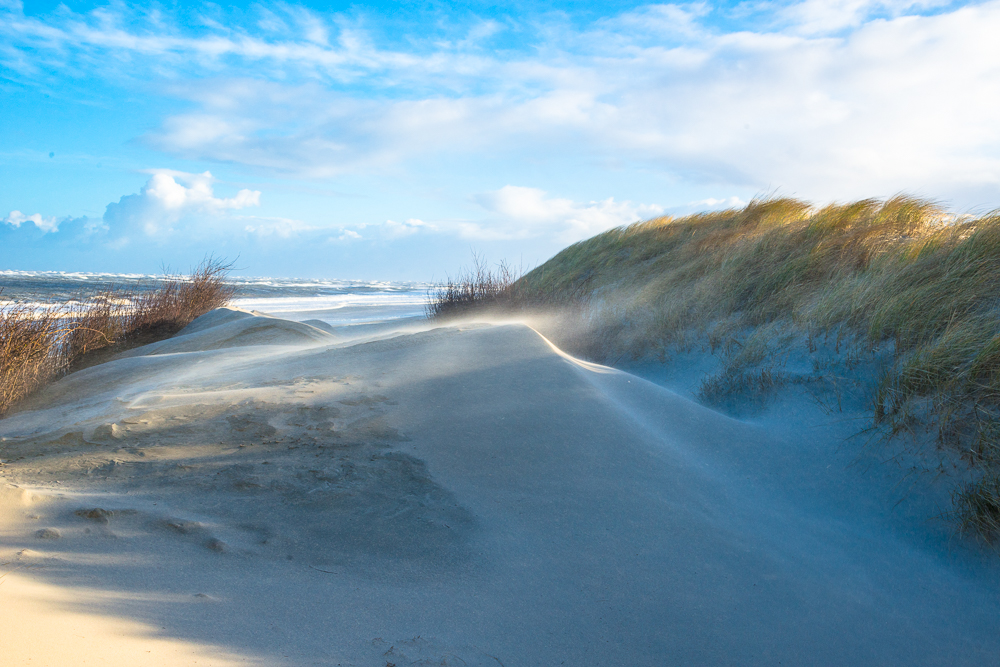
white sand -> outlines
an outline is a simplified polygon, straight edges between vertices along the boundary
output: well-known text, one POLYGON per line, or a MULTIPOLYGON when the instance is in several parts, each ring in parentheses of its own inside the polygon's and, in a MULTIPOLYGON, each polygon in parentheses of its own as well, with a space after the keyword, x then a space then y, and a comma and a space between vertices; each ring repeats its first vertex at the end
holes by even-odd
POLYGON ((350 336, 280 319, 217 310, 176 338, 63 379, 30 409, 0 422, 0 663, 6 665, 602 665, 738 664, 927 665, 996 665, 1000 651, 1000 570, 996 558, 951 538, 947 523, 928 520, 942 499, 937 491, 906 494, 907 470, 866 458, 842 438, 857 426, 819 421, 821 413, 793 397, 756 424, 729 419, 635 376, 566 358, 526 325, 472 325, 428 330, 367 327, 350 336))

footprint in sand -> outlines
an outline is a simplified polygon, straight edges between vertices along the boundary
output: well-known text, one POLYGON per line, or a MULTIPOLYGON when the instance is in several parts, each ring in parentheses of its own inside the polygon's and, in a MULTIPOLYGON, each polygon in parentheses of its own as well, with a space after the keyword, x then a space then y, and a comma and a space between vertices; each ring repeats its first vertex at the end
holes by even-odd
POLYGON ((218 553, 225 553, 228 549, 228 545, 224 542, 216 538, 212 538, 203 543, 207 548, 218 553))
MULTIPOLYGON (((172 518, 161 521, 161 525, 176 533, 183 535, 200 535, 207 532, 205 527, 201 522, 172 518)), ((223 553, 229 551, 229 545, 225 542, 215 537, 210 536, 202 544, 209 550, 219 553, 223 553)))
POLYGON ((196 521, 191 521, 179 519, 167 519, 162 522, 164 526, 178 533, 187 535, 201 532, 204 528, 202 524, 196 521))
POLYGON ((76 515, 105 525, 109 524, 111 519, 116 517, 123 516, 133 515, 137 513, 135 509, 112 510, 108 510, 101 508, 94 508, 88 509, 84 508, 76 511, 76 515))
POLYGON ((93 508, 91 509, 81 509, 76 511, 75 514, 80 517, 92 520, 102 524, 109 524, 112 516, 112 512, 99 508, 93 508))

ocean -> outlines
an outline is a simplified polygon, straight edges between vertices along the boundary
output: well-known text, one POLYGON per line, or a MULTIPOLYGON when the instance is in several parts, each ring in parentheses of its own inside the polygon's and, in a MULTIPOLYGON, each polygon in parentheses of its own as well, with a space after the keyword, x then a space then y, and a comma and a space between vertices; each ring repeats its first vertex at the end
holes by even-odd
MULTIPOLYGON (((228 281, 237 287, 234 306, 297 321, 317 319, 334 326, 339 326, 384 320, 424 317, 428 294, 435 288, 435 284, 411 282, 362 281, 229 276, 228 281)), ((62 272, 0 271, 0 304, 21 304, 41 309, 84 299, 113 287, 146 290, 157 289, 165 279, 162 275, 62 272)))

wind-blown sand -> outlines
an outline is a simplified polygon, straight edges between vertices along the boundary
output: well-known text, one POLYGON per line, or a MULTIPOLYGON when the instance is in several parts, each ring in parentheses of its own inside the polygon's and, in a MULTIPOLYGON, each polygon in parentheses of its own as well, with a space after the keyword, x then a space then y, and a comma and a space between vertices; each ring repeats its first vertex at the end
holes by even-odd
POLYGON ((1000 570, 995 557, 950 537, 951 526, 931 518, 942 491, 906 494, 912 471, 878 462, 845 438, 858 426, 815 419, 819 412, 791 399, 754 424, 730 419, 633 375, 567 358, 525 324, 362 328, 353 333, 222 309, 197 320, 182 335, 72 375, 53 385, 30 408, 0 422, 0 661, 5 665, 514 665, 997 664, 1000 647, 1000 570))

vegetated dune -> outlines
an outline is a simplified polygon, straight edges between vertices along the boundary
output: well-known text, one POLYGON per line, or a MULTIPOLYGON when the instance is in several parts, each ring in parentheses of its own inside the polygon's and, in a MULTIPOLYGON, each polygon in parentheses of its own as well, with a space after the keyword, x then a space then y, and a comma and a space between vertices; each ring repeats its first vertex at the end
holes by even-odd
POLYGON ((793 199, 760 199, 740 209, 675 218, 659 218, 609 231, 571 246, 506 288, 503 301, 507 309, 562 308, 562 315, 539 325, 561 347, 588 359, 627 368, 660 362, 653 371, 661 381, 739 417, 749 415, 780 393, 805 393, 831 412, 831 419, 866 411, 865 438, 894 447, 903 444, 937 457, 939 448, 962 457, 965 465, 951 466, 955 526, 989 541, 1000 536, 1000 240, 1000 215, 952 216, 927 201, 901 196, 885 201, 869 200, 817 208, 793 199))
POLYGON ((16 407, 40 388, 66 373, 103 362, 129 349, 168 338, 211 310, 228 305, 235 291, 235 287, 225 281, 231 265, 209 256, 186 277, 168 276, 154 286, 140 282, 130 286, 114 286, 79 301, 74 299, 58 305, 41 309, 25 304, 0 304, 0 417, 16 407))
POLYGON ((631 374, 570 358, 524 323, 455 323, 394 331, 390 326, 350 340, 315 328, 232 310, 211 312, 164 344, 72 374, 45 390, 34 407, 0 421, 0 577, 0 638, 5 664, 25 664, 502 665, 830 664, 983 665, 1000 652, 1000 569, 994 560, 951 540, 948 525, 925 521, 932 505, 947 499, 947 489, 922 480, 919 495, 900 492, 922 465, 887 466, 845 437, 854 425, 831 424, 812 401, 786 397, 779 420, 739 422, 631 374))

